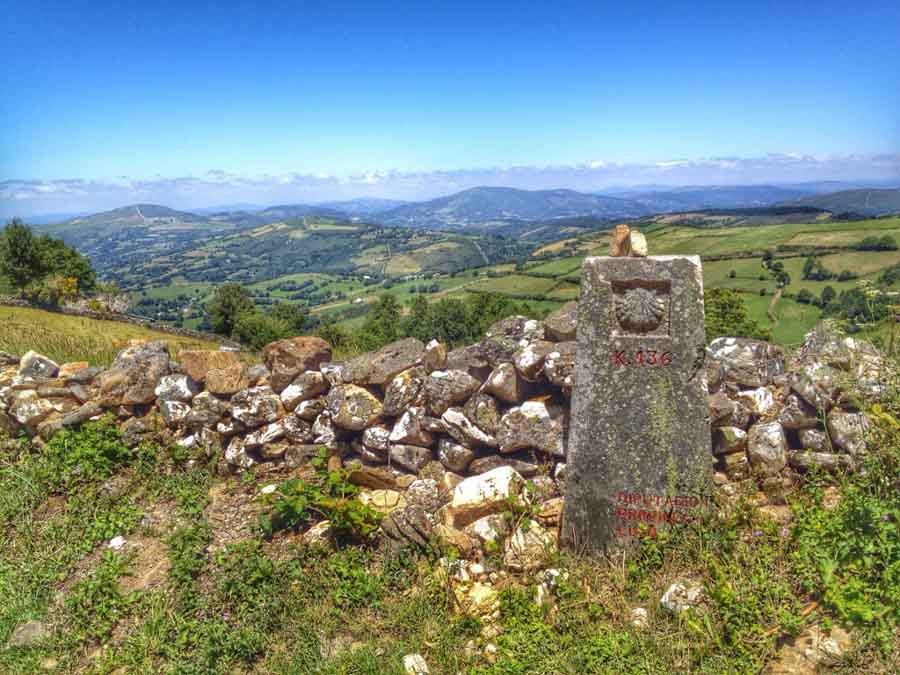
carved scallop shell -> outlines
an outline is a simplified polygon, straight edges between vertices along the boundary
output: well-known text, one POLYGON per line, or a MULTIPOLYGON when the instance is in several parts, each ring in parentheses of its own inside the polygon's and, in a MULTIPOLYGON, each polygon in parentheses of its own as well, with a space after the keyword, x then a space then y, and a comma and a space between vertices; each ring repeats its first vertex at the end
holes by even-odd
POLYGON ((646 333, 656 328, 661 322, 664 312, 664 303, 653 291, 643 288, 628 289, 624 294, 617 297, 615 311, 617 319, 621 327, 627 331, 639 333, 646 333))

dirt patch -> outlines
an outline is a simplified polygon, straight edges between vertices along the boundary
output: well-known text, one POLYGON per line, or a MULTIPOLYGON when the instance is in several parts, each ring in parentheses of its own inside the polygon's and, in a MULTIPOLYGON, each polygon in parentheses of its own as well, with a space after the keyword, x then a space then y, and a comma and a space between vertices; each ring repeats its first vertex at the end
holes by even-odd
POLYGON ((160 540, 149 538, 135 538, 127 541, 120 552, 126 553, 130 558, 129 574, 120 580, 120 587, 124 593, 151 590, 165 585, 171 565, 168 553, 168 548, 160 540))

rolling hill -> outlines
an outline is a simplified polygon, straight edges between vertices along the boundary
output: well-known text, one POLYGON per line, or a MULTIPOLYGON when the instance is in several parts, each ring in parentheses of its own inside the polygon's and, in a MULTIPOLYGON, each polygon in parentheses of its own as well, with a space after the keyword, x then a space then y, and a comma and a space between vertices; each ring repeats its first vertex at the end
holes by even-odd
POLYGON ((811 206, 827 210, 837 214, 849 213, 864 216, 877 216, 900 213, 900 187, 891 189, 854 189, 807 197, 794 201, 793 204, 811 206))
POLYGON ((724 208, 758 208, 801 199, 812 194, 811 190, 799 188, 788 188, 765 185, 750 185, 746 186, 696 186, 662 190, 642 191, 622 191, 617 196, 636 202, 655 213, 724 208))
POLYGON ((622 198, 582 193, 566 189, 532 191, 501 187, 477 187, 451 195, 424 202, 405 205, 380 214, 377 219, 383 224, 404 226, 422 229, 440 229, 461 230, 473 227, 483 228, 493 225, 502 225, 511 221, 534 221, 577 216, 598 216, 612 218, 636 217, 649 214, 650 210, 642 205, 622 198))

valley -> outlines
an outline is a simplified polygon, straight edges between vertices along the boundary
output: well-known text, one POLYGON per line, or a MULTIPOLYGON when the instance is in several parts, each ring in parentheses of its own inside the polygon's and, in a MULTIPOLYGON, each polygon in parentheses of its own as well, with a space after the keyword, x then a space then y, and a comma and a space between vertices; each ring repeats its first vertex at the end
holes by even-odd
POLYGON ((420 294, 430 302, 480 293, 498 294, 529 303, 536 314, 546 313, 579 296, 580 265, 585 256, 606 254, 609 228, 622 221, 646 234, 652 254, 700 254, 704 259, 705 287, 739 290, 752 316, 782 344, 794 344, 823 314, 815 302, 827 285, 836 293, 854 288, 860 279, 874 281, 900 262, 898 251, 856 251, 865 238, 888 236, 900 241, 900 218, 892 215, 896 190, 846 190, 824 194, 810 187, 714 186, 663 191, 625 191, 609 197, 566 190, 527 191, 508 188, 475 188, 435 200, 413 203, 367 198, 314 205, 284 205, 255 210, 205 210, 202 215, 144 203, 38 228, 84 251, 104 279, 113 281, 132 294, 135 313, 191 329, 209 328, 206 306, 217 286, 231 281, 245 286, 260 309, 284 302, 303 307, 316 322, 334 322, 351 328, 362 322, 370 306, 383 294, 393 295, 404 307, 420 294), (765 251, 772 251, 791 280, 777 299, 772 299, 779 282, 761 263, 765 251), (803 268, 806 256, 815 254, 832 276, 824 280, 804 279, 803 268), (861 217, 864 206, 880 217, 861 217))

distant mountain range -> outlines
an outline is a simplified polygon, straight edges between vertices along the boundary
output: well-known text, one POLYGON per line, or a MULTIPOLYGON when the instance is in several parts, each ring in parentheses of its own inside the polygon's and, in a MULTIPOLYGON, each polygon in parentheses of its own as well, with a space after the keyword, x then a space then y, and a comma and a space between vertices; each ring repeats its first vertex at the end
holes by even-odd
POLYGON ((755 186, 720 186, 688 187, 665 190, 622 192, 617 195, 642 205, 654 213, 689 211, 722 208, 752 208, 769 206, 778 203, 793 201, 809 196, 811 192, 807 190, 763 185, 755 186))
POLYGON ((826 194, 805 197, 796 200, 792 204, 808 206, 824 209, 836 214, 856 214, 869 217, 890 214, 900 213, 900 188, 895 189, 859 189, 847 190, 826 194))
POLYGON ((428 201, 407 203, 389 199, 365 198, 316 204, 286 204, 254 210, 246 209, 193 213, 152 204, 137 204, 100 213, 80 216, 55 224, 37 224, 38 229, 55 233, 78 247, 136 228, 155 232, 157 237, 187 240, 311 217, 348 221, 362 221, 382 225, 542 239, 552 238, 557 222, 560 229, 572 226, 575 218, 579 225, 599 227, 608 222, 668 213, 688 213, 713 209, 747 209, 777 206, 800 206, 817 208, 838 215, 850 213, 868 217, 900 213, 900 189, 846 189, 828 193, 821 192, 829 183, 792 186, 703 186, 662 189, 648 187, 636 190, 620 190, 614 195, 584 193, 565 189, 533 191, 501 187, 478 187, 428 201))
POLYGON ((383 224, 404 226, 425 229, 466 229, 472 227, 483 229, 484 225, 494 223, 500 224, 510 221, 532 221, 589 215, 613 218, 639 217, 651 213, 646 207, 636 202, 623 198, 583 193, 565 189, 532 191, 500 187, 479 187, 424 202, 407 204, 379 214, 377 220, 383 224))

